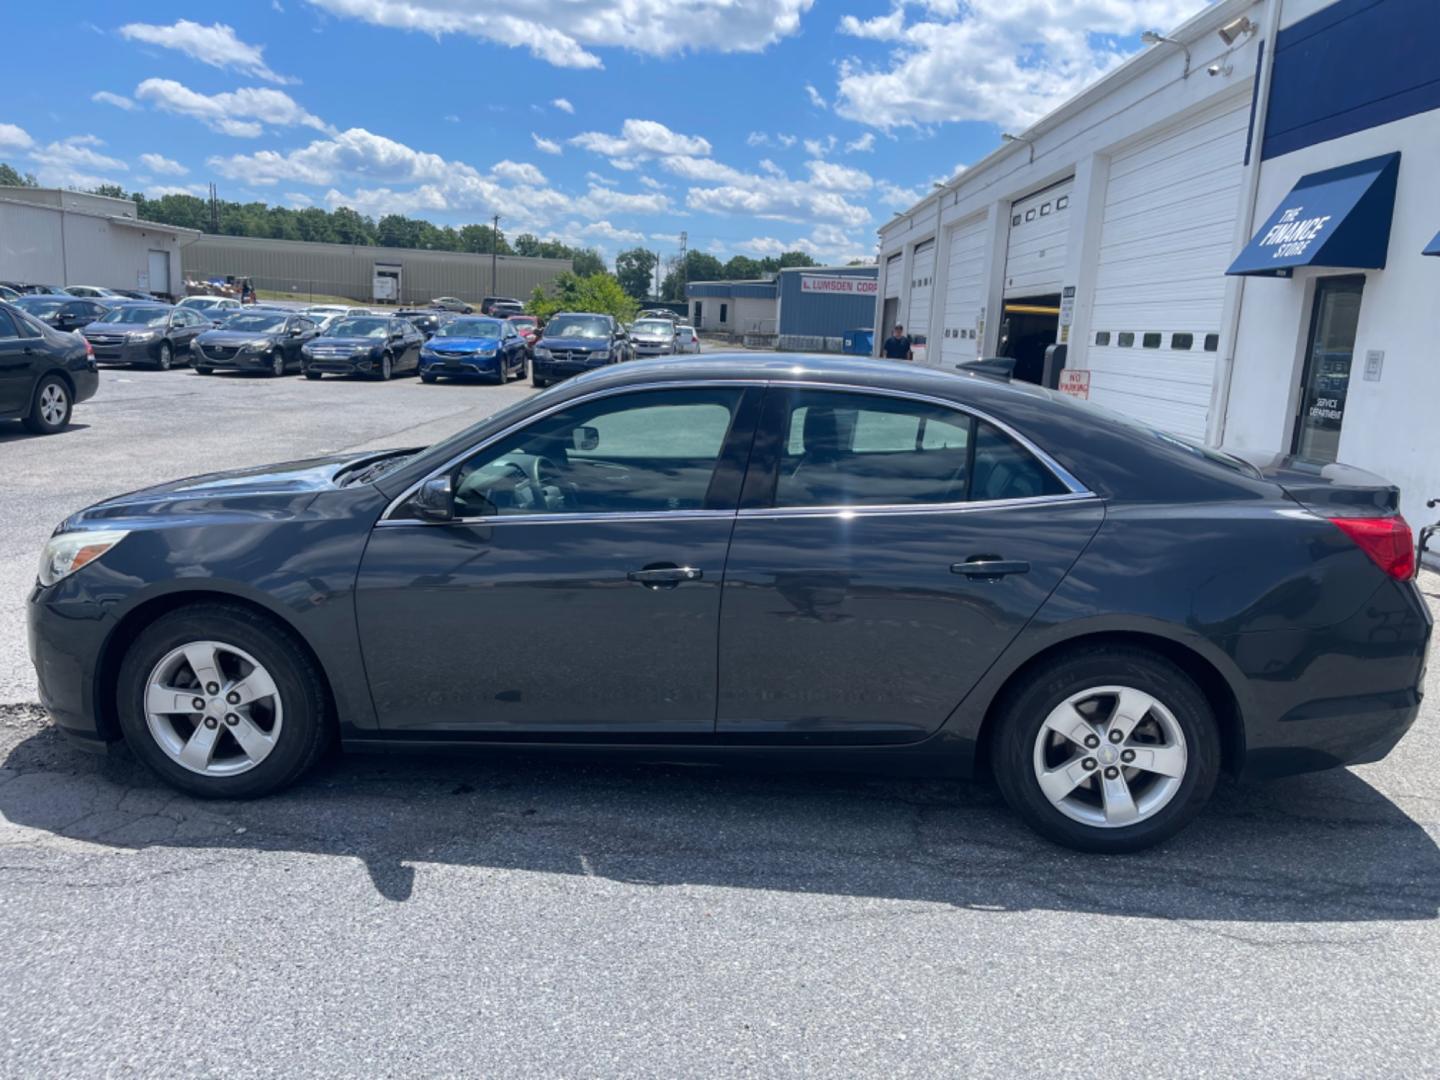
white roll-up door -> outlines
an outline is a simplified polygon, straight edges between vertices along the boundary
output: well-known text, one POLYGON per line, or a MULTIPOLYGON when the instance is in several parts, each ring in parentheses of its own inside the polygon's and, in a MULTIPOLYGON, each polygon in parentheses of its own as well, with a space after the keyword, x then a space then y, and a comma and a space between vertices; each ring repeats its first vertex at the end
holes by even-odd
POLYGON ((1006 274, 1003 294, 1005 298, 1058 294, 1062 291, 1073 184, 1073 177, 1012 203, 1006 255, 1006 274))
POLYGON ((899 298, 902 287, 903 256, 900 252, 889 257, 886 262, 884 298, 899 298))
POLYGON ((1158 133, 1112 158, 1105 200, 1086 364, 1091 370, 1089 397, 1163 429, 1197 438, 1204 438, 1221 326, 1226 277, 1240 203, 1249 98, 1241 96, 1158 133))
POLYGON ((932 302, 936 252, 935 240, 931 239, 917 245, 913 254, 910 287, 909 308, 903 321, 908 335, 913 338, 927 336, 932 302))
POLYGON ((987 234, 987 217, 982 214, 976 218, 953 226, 951 231, 944 308, 945 313, 940 357, 944 366, 954 366, 978 358, 979 316, 985 298, 984 257, 987 234))

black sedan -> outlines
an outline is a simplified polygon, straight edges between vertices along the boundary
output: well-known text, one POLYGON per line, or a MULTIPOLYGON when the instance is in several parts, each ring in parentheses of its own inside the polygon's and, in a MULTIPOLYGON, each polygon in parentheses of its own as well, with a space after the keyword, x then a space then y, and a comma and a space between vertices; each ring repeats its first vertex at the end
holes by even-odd
POLYGON ((339 319, 302 348, 303 372, 308 379, 319 379, 324 374, 363 375, 387 381, 395 374, 416 374, 419 369, 419 354, 424 338, 420 331, 403 319, 386 316, 359 316, 339 319))
POLYGON ((114 307, 106 314, 80 331, 92 347, 96 361, 102 364, 123 364, 145 366, 167 371, 183 359, 188 361, 194 339, 213 326, 211 321, 197 312, 184 308, 135 302, 114 307))
POLYGON ((56 331, 19 307, 0 302, 0 420, 19 420, 31 431, 38 434, 52 434, 65 428, 70 422, 74 404, 92 397, 98 389, 98 374, 88 346, 76 335, 56 331))
POLYGON ((260 372, 277 377, 303 367, 302 350, 304 345, 316 337, 319 331, 318 325, 308 318, 278 310, 256 310, 252 309, 231 316, 218 327, 201 333, 194 341, 192 366, 200 374, 207 375, 221 369, 260 372))
POLYGON ((1014 810, 1047 837, 1087 851, 1135 851, 1175 833, 1204 806, 1221 772, 1266 776, 1376 760, 1388 752, 1416 719, 1432 621, 1412 579, 1414 552, 1393 485, 1353 468, 1238 457, 1201 448, 1033 386, 870 361, 743 355, 619 364, 531 397, 428 449, 344 456, 190 479, 118 497, 67 518, 49 543, 29 606, 30 640, 44 704, 64 730, 95 745, 120 738, 175 787, 210 797, 258 796, 298 779, 335 738, 352 748, 533 746, 712 761, 731 755, 994 778, 1014 810))
POLYGON ((17 307, 57 330, 69 332, 77 331, 102 318, 111 310, 126 301, 61 296, 49 294, 32 294, 17 298, 13 303, 17 307))
POLYGON ((451 319, 455 317, 455 313, 438 309, 415 309, 396 311, 396 317, 404 319, 420 330, 426 340, 434 336, 441 326, 451 319))

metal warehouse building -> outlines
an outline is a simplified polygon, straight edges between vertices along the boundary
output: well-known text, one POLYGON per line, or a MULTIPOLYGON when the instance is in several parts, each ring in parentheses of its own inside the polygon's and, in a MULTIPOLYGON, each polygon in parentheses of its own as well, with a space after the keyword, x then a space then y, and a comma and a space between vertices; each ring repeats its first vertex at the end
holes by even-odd
POLYGON ((728 333, 755 342, 775 343, 779 348, 812 351, 840 351, 845 332, 872 326, 878 269, 873 265, 856 267, 815 267, 782 269, 775 279, 689 283, 686 290, 692 324, 699 330, 728 333))
POLYGON ((417 303, 439 296, 453 296, 474 301, 491 294, 527 299, 535 287, 547 285, 572 268, 572 261, 501 255, 494 258, 494 275, 491 255, 226 236, 205 235, 186 254, 186 274, 193 279, 249 277, 257 288, 293 293, 300 300, 313 295, 343 297, 364 302, 417 303))
POLYGON ((181 294, 181 251, 201 235, 193 230, 140 220, 134 201, 54 189, 0 187, 0 279, 56 285, 89 285, 121 289, 141 289, 161 294, 181 294))
POLYGON ((847 331, 873 328, 878 267, 871 265, 855 267, 816 268, 789 268, 781 270, 777 276, 778 304, 778 348, 812 351, 840 351, 847 331))
POLYGON ((901 322, 926 340, 926 363, 947 368, 983 355, 1016 357, 1017 377, 1043 380, 1167 430, 1208 442, 1298 454, 1321 465, 1340 459, 1398 482, 1410 520, 1427 517, 1423 499, 1440 494, 1440 428, 1432 416, 1440 379, 1434 359, 1440 316, 1440 231, 1440 85, 1433 49, 1440 36, 1440 4, 1433 0, 1220 0, 1072 99, 883 227, 876 327, 901 322))

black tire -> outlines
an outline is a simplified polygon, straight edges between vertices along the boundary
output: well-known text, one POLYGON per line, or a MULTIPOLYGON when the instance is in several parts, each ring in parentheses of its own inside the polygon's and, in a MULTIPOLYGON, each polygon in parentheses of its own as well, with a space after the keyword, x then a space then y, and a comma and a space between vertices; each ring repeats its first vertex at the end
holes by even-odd
POLYGON ((531 379, 531 385, 536 388, 544 388, 549 385, 548 381, 543 379, 532 372, 531 379))
POLYGON ((422 382, 426 384, 434 384, 437 380, 437 376, 431 373, 425 372, 421 372, 420 377, 422 382))
POLYGON ((269 376, 277 378, 282 377, 286 374, 286 361, 283 352, 277 350, 271 357, 271 365, 268 371, 269 376))
POLYGON ((376 376, 380 381, 389 381, 393 375, 393 361, 390 353, 384 353, 381 358, 379 369, 376 376))
POLYGON ((1068 653, 1029 675, 1001 705, 998 729, 992 743, 992 768, 999 787, 1008 804, 1037 832, 1058 844, 1084 852, 1117 854, 1139 851, 1168 839, 1190 822, 1208 801, 1218 778, 1221 754, 1218 725, 1207 699, 1193 680, 1169 660, 1140 648, 1103 646, 1068 653), (1180 787, 1169 801, 1151 816, 1128 826, 1112 827, 1085 824, 1064 814, 1042 793, 1034 765, 1035 745, 1047 716, 1071 695, 1099 686, 1125 686, 1141 690, 1161 702, 1175 718, 1186 741, 1186 764, 1180 787))
POLYGON ((287 787, 314 766, 331 742, 333 732, 327 694, 321 676, 292 633, 269 618, 246 608, 222 603, 202 603, 169 612, 144 629, 133 641, 122 661, 118 678, 117 709, 121 728, 132 752, 168 784, 193 795, 208 798, 253 798, 287 787), (171 759, 155 742, 145 719, 144 704, 147 680, 154 666, 170 651, 192 641, 210 639, 237 646, 262 663, 274 679, 284 711, 284 720, 274 750, 247 772, 217 778, 193 772, 171 759))
POLYGON ((155 365, 158 370, 165 371, 171 370, 174 360, 174 352, 172 344, 167 340, 162 340, 158 349, 155 365))
POLYGON ((322 373, 307 370, 303 372, 306 379, 316 381, 320 380, 322 377, 322 373))
POLYGON ((195 366, 194 371, 198 374, 204 376, 214 375, 214 369, 209 367, 195 366))
POLYGON ((67 383, 57 375, 47 375, 41 379, 35 387, 30 410, 21 420, 25 428, 35 434, 54 434, 64 429, 70 422, 73 412, 73 396, 67 383), (57 407, 64 411, 56 417, 55 412, 57 407))

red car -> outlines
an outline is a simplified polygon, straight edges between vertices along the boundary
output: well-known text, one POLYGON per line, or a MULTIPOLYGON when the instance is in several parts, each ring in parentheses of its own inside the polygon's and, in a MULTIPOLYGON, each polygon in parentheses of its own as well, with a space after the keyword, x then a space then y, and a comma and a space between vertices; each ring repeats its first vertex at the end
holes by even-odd
POLYGON ((539 323, 537 317, 532 315, 512 315, 505 320, 511 324, 524 339, 526 344, 527 354, 533 347, 535 342, 539 336, 539 323))

